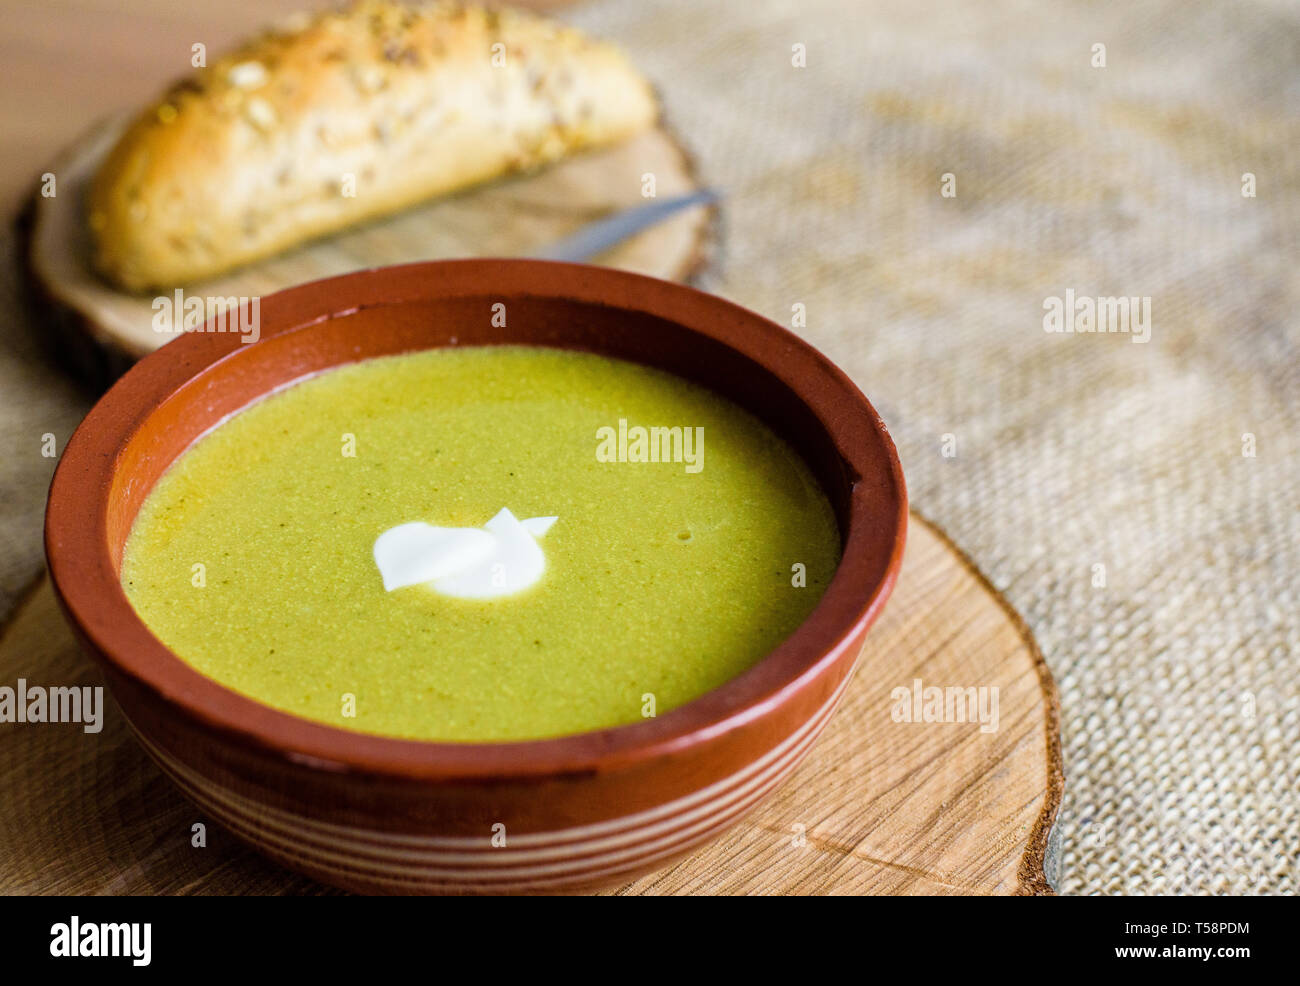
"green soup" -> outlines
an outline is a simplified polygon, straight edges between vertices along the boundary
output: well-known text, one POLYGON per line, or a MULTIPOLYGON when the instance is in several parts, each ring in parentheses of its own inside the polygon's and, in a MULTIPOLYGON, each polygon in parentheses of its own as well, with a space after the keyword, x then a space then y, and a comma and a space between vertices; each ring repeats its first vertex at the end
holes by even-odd
POLYGON ((373 359, 314 376, 252 405, 200 440, 169 469, 146 499, 126 544, 121 575, 127 595, 148 627, 179 656, 205 675, 261 702, 311 719, 368 733, 449 741, 487 741, 538 738, 630 723, 685 703, 750 668, 796 628, 816 605, 839 560, 839 537, 830 505, 801 458, 756 418, 711 392, 660 371, 596 355, 528 347, 474 347, 373 359), (496 598, 457 598, 423 583, 387 590, 375 557, 376 539, 392 528, 417 521, 444 528, 481 528, 505 507, 517 518, 558 518, 537 542, 546 568, 530 587, 496 598))

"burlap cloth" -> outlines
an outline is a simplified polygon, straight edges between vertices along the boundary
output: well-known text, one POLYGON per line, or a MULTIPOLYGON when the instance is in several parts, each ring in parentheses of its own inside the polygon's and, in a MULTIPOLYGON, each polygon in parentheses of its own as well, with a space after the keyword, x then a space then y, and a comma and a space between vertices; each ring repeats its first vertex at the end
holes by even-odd
MULTIPOLYGON (((1300 224, 1300 7, 1276 3, 753 2, 704 6, 667 1, 600 3, 570 11, 569 20, 625 43, 662 90, 672 122, 696 151, 703 176, 726 192, 724 253, 705 285, 789 325, 794 304, 807 306, 806 336, 852 374, 883 414, 900 448, 914 504, 949 531, 1028 620, 1060 684, 1068 788, 1058 823, 1062 893, 1295 893, 1300 882, 1300 688, 1296 578, 1300 532, 1296 237, 1300 224), (1128 335, 1050 335, 1043 330, 1044 299, 1075 295, 1151 297, 1152 341, 1135 345, 1128 335), (1256 175, 1257 197, 1242 197, 1243 173, 1256 175), (806 46, 806 68, 791 65, 793 45, 806 46), (941 196, 943 174, 955 176, 956 197, 941 196), (1095 43, 1105 44, 1106 67, 1093 67, 1095 43)), ((39 516, 52 461, 39 456, 43 432, 65 438, 85 406, 33 353, 26 329, 7 316, 2 366, 0 582, 5 607, 39 567, 39 516)))

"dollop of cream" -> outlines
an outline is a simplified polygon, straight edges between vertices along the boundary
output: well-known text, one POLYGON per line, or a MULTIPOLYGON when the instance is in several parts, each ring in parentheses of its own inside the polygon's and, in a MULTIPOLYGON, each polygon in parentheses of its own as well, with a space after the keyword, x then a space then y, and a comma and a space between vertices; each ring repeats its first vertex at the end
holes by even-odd
POLYGON ((444 595, 468 599, 487 599, 516 594, 538 582, 545 570, 545 556, 536 540, 548 532, 558 517, 537 517, 520 520, 504 508, 481 528, 444 528, 417 521, 400 525, 380 534, 372 552, 387 592, 412 585, 423 584, 444 595))

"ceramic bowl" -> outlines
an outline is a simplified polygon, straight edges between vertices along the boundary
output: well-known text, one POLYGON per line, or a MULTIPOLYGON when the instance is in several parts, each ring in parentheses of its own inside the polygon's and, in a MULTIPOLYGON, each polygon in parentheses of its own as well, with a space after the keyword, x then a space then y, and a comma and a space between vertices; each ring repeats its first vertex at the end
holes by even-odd
POLYGON ((739 306, 678 284, 597 267, 511 259, 424 263, 359 272, 283 291, 260 300, 260 341, 248 345, 234 332, 187 333, 141 361, 106 393, 71 437, 52 483, 44 528, 49 569, 64 611, 83 649, 102 666, 109 689, 147 752, 202 810, 269 857, 329 884, 361 892, 497 892, 558 891, 611 885, 665 865, 730 828, 792 773, 818 737, 847 686, 868 629, 886 601, 900 566, 908 511, 896 449, 874 409, 844 373, 794 334, 739 306), (652 365, 698 382, 751 410, 802 453, 834 505, 842 537, 843 558, 819 605, 791 636, 749 671, 684 706, 632 725, 536 741, 476 744, 415 741, 362 734, 299 718, 234 692, 192 669, 154 637, 133 611, 118 581, 123 545, 144 497, 173 460, 221 420, 287 382, 355 360, 428 348, 503 343, 540 345, 592 351, 652 365), (507 319, 489 317, 496 303, 505 303, 507 319))

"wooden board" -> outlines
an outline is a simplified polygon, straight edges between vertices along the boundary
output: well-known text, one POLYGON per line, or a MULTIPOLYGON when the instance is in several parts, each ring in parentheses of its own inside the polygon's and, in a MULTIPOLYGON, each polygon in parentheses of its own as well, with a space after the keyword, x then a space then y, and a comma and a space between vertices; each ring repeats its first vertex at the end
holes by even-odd
MULTIPOLYGON (((1043 872, 1049 834, 1063 790, 1055 685, 1025 625, 942 533, 914 514, 900 583, 869 640, 844 703, 796 775, 734 831, 685 860, 615 891, 632 894, 961 894, 1051 893, 1043 872), (979 722, 922 724, 895 721, 893 688, 911 689, 915 678, 927 685, 997 688, 998 729, 982 733, 979 722)), ((202 816, 157 770, 131 737, 117 709, 107 702, 103 732, 87 735, 78 724, 4 724, 0 735, 0 893, 319 893, 327 890, 265 861, 202 816), (191 846, 193 824, 206 823, 207 847, 191 846)), ((78 651, 57 610, 48 581, 39 582, 0 636, 0 685, 14 686, 19 677, 44 686, 100 684, 100 675, 78 651)))
MULTIPOLYGON (((661 127, 606 149, 581 154, 534 173, 497 181, 358 227, 208 281, 184 285, 186 295, 227 298, 263 296, 293 285, 362 268, 425 260, 476 256, 525 257, 614 211, 643 204, 642 175, 654 174, 656 198, 665 199, 698 189, 690 159, 667 129, 661 127)), ((26 272, 31 293, 64 354, 99 385, 111 381, 135 360, 172 338, 152 330, 154 294, 132 295, 114 289, 94 273, 89 264, 89 239, 81 208, 86 185, 125 124, 120 117, 97 128, 73 145, 46 173, 55 175, 55 196, 46 197, 36 188, 24 214, 26 272)), ((686 280, 707 261, 716 209, 702 206, 686 210, 612 248, 593 262, 668 279, 686 280)))

